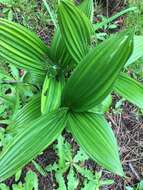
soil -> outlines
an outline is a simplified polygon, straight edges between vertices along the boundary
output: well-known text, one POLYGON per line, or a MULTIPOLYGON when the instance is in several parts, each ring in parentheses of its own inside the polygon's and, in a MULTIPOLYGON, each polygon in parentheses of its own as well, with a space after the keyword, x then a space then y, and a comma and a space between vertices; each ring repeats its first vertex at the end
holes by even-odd
MULTIPOLYGON (((124 190, 126 185, 130 185, 132 186, 138 182, 142 179, 143 179, 143 117, 138 112, 137 108, 127 102, 125 102, 123 106, 123 109, 121 113, 117 115, 113 114, 113 112, 112 112, 106 116, 110 121, 114 127, 113 129, 116 135, 120 149, 120 155, 125 174, 126 174, 126 178, 124 179, 120 178, 117 176, 112 176, 115 180, 115 185, 111 186, 111 189, 118 190, 124 190)), ((105 174, 105 178, 109 175, 105 174)), ((112 178, 110 175, 109 176, 112 178)))

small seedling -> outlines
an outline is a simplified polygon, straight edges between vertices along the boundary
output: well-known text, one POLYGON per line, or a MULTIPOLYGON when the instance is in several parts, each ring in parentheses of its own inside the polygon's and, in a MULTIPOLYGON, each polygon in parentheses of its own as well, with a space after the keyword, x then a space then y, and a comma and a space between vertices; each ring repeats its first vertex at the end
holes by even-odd
POLYGON ((45 168, 44 169, 38 164, 34 161, 33 164, 34 164, 36 169, 42 174, 40 175, 46 176, 47 171, 48 172, 54 172, 55 176, 57 182, 59 187, 56 189, 61 190, 71 190, 76 189, 79 183, 79 180, 78 175, 80 174, 83 178, 84 179, 83 184, 84 187, 81 188, 81 190, 87 190, 85 189, 92 190, 98 190, 100 187, 110 185, 114 183, 114 181, 112 180, 103 180, 102 177, 102 172, 97 172, 94 174, 91 170, 86 168, 85 163, 85 161, 89 159, 89 158, 81 148, 80 147, 76 154, 73 154, 71 146, 61 135, 58 139, 58 143, 54 146, 54 148, 58 156, 58 161, 51 165, 49 165, 45 168), (67 183, 66 181, 67 178, 67 183))
MULTIPOLYGON (((26 174, 26 176, 24 180, 25 181, 24 183, 20 182, 18 182, 20 178, 21 172, 20 170, 15 176, 15 182, 16 182, 18 183, 14 183, 13 182, 12 187, 11 189, 14 190, 38 190, 38 179, 36 174, 32 171, 28 171, 26 174)), ((9 187, 3 183, 0 183, 0 190, 10 190, 10 189, 10 187, 9 187)))

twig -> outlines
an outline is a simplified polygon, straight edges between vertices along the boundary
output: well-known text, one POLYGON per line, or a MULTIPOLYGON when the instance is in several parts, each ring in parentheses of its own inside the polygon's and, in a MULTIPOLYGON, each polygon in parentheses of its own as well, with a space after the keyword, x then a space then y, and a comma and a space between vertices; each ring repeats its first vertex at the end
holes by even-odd
POLYGON ((108 0, 106 0, 106 4, 107 12, 107 17, 109 17, 109 4, 108 0))
POLYGON ((123 161, 123 163, 134 162, 142 160, 143 158, 134 158, 136 159, 132 159, 123 161))
POLYGON ((114 127, 118 127, 118 126, 111 116, 109 114, 108 117, 112 123, 114 125, 116 126, 114 127))
POLYGON ((135 169, 134 168, 132 164, 130 163, 129 162, 129 166, 132 172, 140 182, 141 179, 139 175, 135 169))

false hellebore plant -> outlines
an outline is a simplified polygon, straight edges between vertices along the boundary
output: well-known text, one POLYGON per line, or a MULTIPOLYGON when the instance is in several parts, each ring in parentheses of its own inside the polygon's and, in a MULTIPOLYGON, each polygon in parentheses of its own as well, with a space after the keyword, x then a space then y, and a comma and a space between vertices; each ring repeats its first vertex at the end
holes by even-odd
POLYGON ((119 175, 124 176, 118 153, 118 148, 116 140, 112 130, 108 123, 104 117, 104 106, 111 93, 113 90, 133 103, 140 107, 143 107, 143 90, 141 85, 122 72, 123 69, 132 52, 133 46, 133 34, 127 31, 114 35, 109 38, 95 47, 91 43, 93 32, 93 27, 91 23, 92 8, 93 4, 92 0, 86 0, 78 7, 69 1, 63 0, 58 4, 58 22, 53 40, 50 49, 32 32, 20 25, 4 19, 0 19, 0 55, 10 63, 16 65, 19 69, 24 69, 30 73, 32 77, 31 83, 38 86, 43 84, 42 92, 35 94, 33 98, 22 108, 17 113, 8 127, 8 130, 17 131, 10 143, 5 147, 0 155, 0 182, 11 176, 26 164, 33 159, 55 140, 62 132, 65 129, 71 132, 79 144, 85 151, 92 158, 99 164, 109 170, 119 175), (135 89, 137 93, 134 95, 135 89))

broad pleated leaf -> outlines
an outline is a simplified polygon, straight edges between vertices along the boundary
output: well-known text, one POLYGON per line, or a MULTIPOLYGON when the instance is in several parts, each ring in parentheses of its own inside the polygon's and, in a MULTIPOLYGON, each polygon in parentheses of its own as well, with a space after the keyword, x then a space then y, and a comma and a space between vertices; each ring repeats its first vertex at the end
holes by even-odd
POLYGON ((141 36, 135 36, 134 39, 134 47, 133 52, 131 56, 127 62, 125 66, 129 66, 130 65, 136 61, 140 58, 143 57, 143 37, 141 36))
POLYGON ((58 64, 59 65, 63 68, 72 66, 74 61, 73 60, 67 49, 63 40, 61 34, 59 27, 58 27, 55 32, 54 37, 52 41, 52 44, 50 50, 50 57, 53 61, 53 62, 58 64))
POLYGON ((77 67, 68 81, 65 86, 62 97, 62 105, 66 106, 73 110, 79 111, 83 111, 88 110, 101 103, 110 92, 112 89, 113 85, 119 74, 119 73, 125 64, 131 53, 133 44, 132 41, 132 36, 127 34, 121 33, 110 38, 91 50, 88 54, 81 62, 77 67))
POLYGON ((102 104, 101 102, 103 112, 105 112, 109 111, 109 109, 112 104, 112 96, 110 93, 102 102, 102 104))
POLYGON ((120 163, 117 143, 112 130, 103 116, 86 112, 84 113, 71 113, 69 116, 69 124, 73 135, 82 148, 88 153, 91 158, 92 158, 99 164, 105 168, 119 175, 124 176, 123 171, 120 163))
POLYGON ((80 3, 79 8, 92 20, 93 19, 93 15, 94 7, 93 0, 84 0, 80 3))
POLYGON ((140 108, 142 109, 143 107, 143 85, 130 77, 128 75, 124 74, 120 74, 120 75, 117 80, 114 86, 114 91, 118 94, 132 103, 136 105, 140 108))
POLYGON ((64 44, 62 38, 61 40, 61 35, 59 27, 55 30, 54 36, 52 40, 50 51, 50 56, 53 61, 54 59, 54 62, 59 62, 60 60, 61 55, 63 54, 65 45, 64 44))
POLYGON ((109 109, 112 103, 112 97, 110 93, 102 102, 101 104, 96 106, 88 111, 94 113, 98 113, 102 114, 108 111, 109 111, 109 109))
POLYGON ((59 7, 58 13, 59 19, 59 24, 62 36, 63 39, 68 50, 70 54, 77 63, 82 60, 82 59, 87 53, 88 52, 91 38, 92 28, 90 21, 86 15, 70 1, 61 1, 59 7))
POLYGON ((40 102, 41 104, 41 98, 40 94, 37 95, 35 95, 24 107, 19 110, 13 119, 8 127, 8 131, 9 129, 13 134, 17 134, 17 132, 21 131, 19 130, 23 130, 23 128, 27 128, 28 127, 27 125, 32 121, 36 119, 41 116, 41 107, 40 102))
POLYGON ((50 77, 47 75, 45 79, 45 80, 42 91, 41 104, 41 110, 42 114, 45 114, 54 110, 60 107, 61 101, 61 95, 64 84, 64 79, 61 79, 57 80, 56 78, 50 77))
POLYGON ((66 120, 66 110, 58 110, 60 111, 55 111, 40 117, 29 124, 25 124, 28 126, 22 131, 17 135, 16 135, 12 141, 4 150, 0 156, 0 182, 6 179, 14 174, 26 164, 33 159, 55 140, 62 131, 64 129, 66 120))
POLYGON ((45 60, 49 51, 47 46, 42 42, 38 36, 26 28, 20 25, 1 18, 0 21, 0 56, 7 60, 9 62, 15 65, 20 68, 28 70, 32 70, 32 72, 39 73, 37 74, 43 75, 46 68, 46 62, 45 60))

